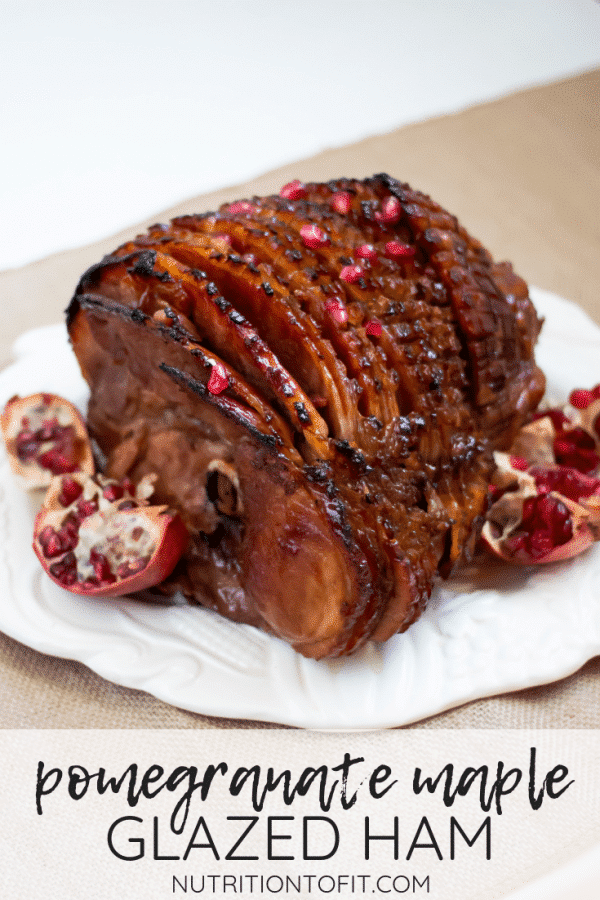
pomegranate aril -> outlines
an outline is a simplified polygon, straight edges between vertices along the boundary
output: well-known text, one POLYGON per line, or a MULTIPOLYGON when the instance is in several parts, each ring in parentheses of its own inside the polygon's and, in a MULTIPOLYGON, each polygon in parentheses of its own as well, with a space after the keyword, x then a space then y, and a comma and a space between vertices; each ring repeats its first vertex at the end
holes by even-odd
POLYGON ((388 224, 394 224, 400 219, 402 210, 400 202, 398 198, 393 196, 388 197, 382 202, 381 209, 375 212, 375 219, 381 223, 388 224))
POLYGON ((83 490, 82 485, 74 479, 68 478, 63 478, 61 486, 61 491, 58 497, 58 501, 62 506, 67 507, 71 505, 81 494, 83 490))
POLYGON ((336 192, 331 199, 331 206, 339 214, 345 215, 351 210, 352 198, 348 192, 336 192))
POLYGON ((591 392, 594 399, 600 399, 600 384, 598 384, 591 389, 591 392))
POLYGON ((345 324, 348 320, 348 312, 343 302, 338 299, 331 299, 325 304, 325 308, 334 320, 339 324, 345 324))
POLYGON ((572 406, 578 409, 586 409, 591 404, 594 399, 593 391, 584 389, 577 389, 572 391, 569 397, 569 401, 572 406))
POLYGON ((216 363, 212 365, 210 376, 207 383, 208 390, 212 395, 217 395, 223 392, 228 387, 229 379, 224 366, 220 363, 216 363))
POLYGON ((349 284, 353 284, 359 281, 364 274, 364 270, 359 265, 347 265, 342 268, 340 272, 340 279, 349 284))
POLYGON ((102 494, 104 498, 111 502, 115 501, 122 498, 124 493, 124 489, 123 485, 119 484, 112 484, 103 489, 102 494))
POLYGON ((329 239, 326 233, 316 225, 303 225, 300 230, 300 235, 305 245, 310 249, 318 249, 327 246, 329 243, 329 239))
POLYGON ((385 244, 385 251, 388 256, 398 259, 405 258, 410 258, 414 257, 416 251, 414 247, 397 241, 390 241, 385 244))
POLYGON ((46 558, 53 558, 63 553, 64 551, 59 533, 55 529, 48 525, 41 532, 38 539, 46 558))
POLYGON ((79 522, 98 511, 98 504, 96 500, 82 500, 77 504, 76 511, 76 516, 79 522))
POLYGON ((93 566, 95 578, 100 582, 107 583, 112 583, 117 580, 115 576, 112 572, 108 561, 105 555, 101 554, 96 548, 93 548, 90 553, 90 564, 93 566))
POLYGON ((366 323, 366 334, 370 336, 377 337, 381 336, 382 330, 382 326, 380 322, 373 320, 371 320, 366 323))
POLYGON ((291 200, 304 199, 307 195, 307 190, 305 184, 298 180, 293 180, 282 187, 280 191, 280 197, 291 200))
POLYGON ((522 471, 526 471, 530 465, 528 463, 523 457, 510 455, 510 463, 513 468, 522 471))
POLYGON ((378 258, 378 254, 373 245, 367 244, 363 244, 356 249, 355 254, 358 257, 367 260, 372 263, 377 262, 378 258))
POLYGON ((586 475, 578 470, 562 466, 551 469, 544 469, 532 468, 529 473, 534 477, 537 489, 540 494, 556 491, 564 496, 577 502, 584 497, 588 497, 594 494, 600 494, 600 479, 586 475))
POLYGON ((77 580, 76 558, 73 553, 67 553, 58 561, 49 567, 49 573, 65 586, 74 584, 77 580))
POLYGON ((255 211, 256 207, 248 201, 238 201, 228 205, 227 212, 231 214, 238 214, 243 213, 249 214, 255 211))
POLYGON ((578 427, 564 432, 554 441, 554 451, 558 464, 577 469, 585 473, 592 471, 600 464, 600 455, 596 452, 594 439, 583 429, 578 427))

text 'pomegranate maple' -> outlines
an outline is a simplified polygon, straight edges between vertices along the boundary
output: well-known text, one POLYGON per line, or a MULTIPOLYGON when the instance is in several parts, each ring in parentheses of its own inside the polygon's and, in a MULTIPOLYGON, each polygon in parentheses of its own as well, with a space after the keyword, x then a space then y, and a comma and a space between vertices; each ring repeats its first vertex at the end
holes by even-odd
POLYGON ((127 243, 84 273, 67 313, 72 344, 91 391, 87 425, 102 454, 105 477, 140 479, 156 472, 154 500, 178 510, 190 534, 189 548, 161 590, 175 590, 237 621, 251 623, 285 639, 307 657, 348 654, 370 638, 383 641, 415 620, 425 606, 433 581, 473 553, 486 509, 493 450, 506 450, 541 398, 545 381, 532 356, 540 325, 525 284, 507 263, 499 263, 446 212, 426 196, 383 174, 363 181, 343 179, 325 184, 288 183, 277 196, 236 201, 213 213, 180 217, 127 243))

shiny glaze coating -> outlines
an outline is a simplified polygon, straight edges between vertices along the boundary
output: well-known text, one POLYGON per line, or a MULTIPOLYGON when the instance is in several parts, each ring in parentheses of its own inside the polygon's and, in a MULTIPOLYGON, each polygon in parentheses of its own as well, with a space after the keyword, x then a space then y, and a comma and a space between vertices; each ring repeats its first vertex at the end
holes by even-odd
POLYGON ((540 399, 545 382, 533 359, 533 349, 540 325, 523 282, 507 264, 498 264, 452 217, 427 197, 385 175, 301 186, 277 196, 240 201, 204 215, 180 217, 129 242, 84 274, 67 313, 72 343, 92 393, 87 419, 108 475, 138 478, 155 471, 157 498, 179 509, 192 536, 189 550, 163 591, 174 589, 237 620, 255 624, 284 638, 303 654, 316 657, 347 654, 371 637, 380 641, 407 627, 422 611, 435 578, 471 555, 485 510, 493 449, 506 446, 540 399), (215 394, 207 387, 213 365, 220 365, 226 387, 215 394))

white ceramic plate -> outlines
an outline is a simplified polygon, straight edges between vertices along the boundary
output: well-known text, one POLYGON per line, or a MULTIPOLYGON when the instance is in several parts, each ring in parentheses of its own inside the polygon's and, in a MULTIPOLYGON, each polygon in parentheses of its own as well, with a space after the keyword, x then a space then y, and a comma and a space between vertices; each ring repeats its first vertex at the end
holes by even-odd
MULTIPOLYGON (((112 682, 147 691, 170 704, 200 713, 323 729, 364 729, 402 725, 474 699, 545 683, 568 675, 600 651, 600 543, 572 561, 536 569, 512 568, 491 560, 484 570, 471 570, 437 588, 423 617, 407 631, 382 645, 370 644, 352 658, 318 662, 300 657, 284 643, 247 626, 236 625, 206 610, 186 606, 158 607, 129 600, 95 601, 64 592, 44 576, 30 546, 35 503, 22 491, 11 474, 2 447, 0 463, 0 630, 43 653, 76 659, 112 682)), ((549 396, 563 401, 573 387, 600 383, 600 329, 577 307, 547 292, 532 290, 533 300, 546 319, 537 359, 547 375, 549 396)), ((87 391, 61 325, 25 333, 15 344, 15 363, 0 374, 0 404, 15 393, 26 394, 44 390, 66 396, 84 409, 87 391)))

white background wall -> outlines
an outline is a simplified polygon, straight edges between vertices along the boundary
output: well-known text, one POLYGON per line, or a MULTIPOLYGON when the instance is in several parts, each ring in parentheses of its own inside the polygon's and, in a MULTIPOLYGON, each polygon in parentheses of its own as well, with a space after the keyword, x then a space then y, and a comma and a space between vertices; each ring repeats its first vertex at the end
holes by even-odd
POLYGON ((0 0, 0 192, 1 198, 0 269, 22 264, 49 253, 95 240, 192 195, 247 179, 271 167, 410 122, 457 109, 525 87, 600 66, 600 4, 594 0, 270 0, 111 0, 92 2, 0 0))

